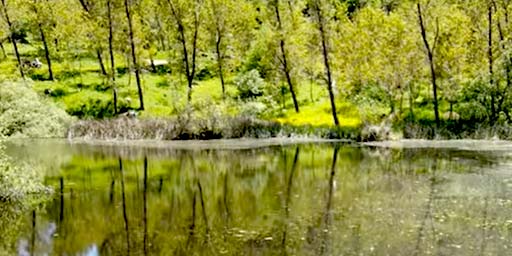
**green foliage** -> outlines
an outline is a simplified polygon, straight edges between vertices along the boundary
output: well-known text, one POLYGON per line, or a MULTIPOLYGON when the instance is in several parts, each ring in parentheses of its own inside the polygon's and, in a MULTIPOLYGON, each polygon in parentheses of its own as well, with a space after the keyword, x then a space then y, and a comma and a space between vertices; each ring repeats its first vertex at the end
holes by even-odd
MULTIPOLYGON (((112 98, 105 94, 100 92, 95 92, 93 91, 86 94, 74 95, 69 96, 65 99, 66 103, 66 110, 70 115, 79 117, 80 118, 104 118, 113 117, 114 113, 114 108, 112 98)), ((124 98, 120 98, 118 101, 118 109, 121 113, 130 109, 131 109, 130 102, 131 104, 131 100, 124 98)))
POLYGON ((49 192, 48 188, 43 185, 41 172, 35 166, 27 165, 29 164, 18 166, 14 165, 12 159, 5 154, 4 150, 3 141, 0 141, 0 204, 5 203, 19 203, 26 199, 33 194, 49 192))
POLYGON ((491 104, 490 91, 488 84, 483 81, 476 80, 468 85, 462 90, 459 102, 462 102, 456 106, 457 112, 461 114, 461 119, 466 120, 470 120, 476 122, 482 122, 488 119, 491 104))
POLYGON ((32 165, 15 165, 11 158, 6 155, 4 151, 3 141, 0 141, 0 232, 2 235, 2 239, 0 239, 0 255, 11 255, 15 254, 17 241, 24 230, 23 227, 24 214, 35 206, 46 200, 51 192, 51 189, 43 185, 43 173, 39 169, 32 165))
POLYGON ((238 96, 242 99, 249 99, 256 98, 262 96, 265 86, 265 81, 261 77, 259 72, 255 69, 246 72, 241 74, 235 79, 235 84, 238 90, 238 96))
MULTIPOLYGON (((433 98, 430 68, 419 26, 416 4, 420 4, 428 42, 432 49, 441 115, 455 112, 460 119, 485 124, 512 123, 512 73, 509 17, 512 3, 498 1, 491 8, 492 27, 488 27, 488 3, 482 0, 473 0, 464 4, 448 1, 346 0, 255 1, 211 0, 139 1, 130 5, 134 35, 130 35, 123 1, 112 0, 110 16, 105 1, 96 2, 67 0, 55 2, 10 0, 3 13, 11 14, 14 26, 11 30, 5 23, 0 26, 0 38, 5 38, 12 29, 30 43, 19 45, 22 61, 39 58, 43 63, 42 69, 27 68, 25 75, 33 79, 37 91, 48 95, 70 114, 83 118, 107 118, 113 115, 113 88, 118 89, 120 109, 126 110, 136 108, 135 100, 139 98, 135 83, 131 52, 127 44, 130 36, 139 44, 135 53, 142 71, 142 93, 147 102, 142 117, 174 117, 186 111, 203 112, 205 106, 217 105, 227 115, 248 115, 271 120, 281 119, 287 123, 307 125, 327 125, 330 105, 324 105, 328 96, 325 86, 324 54, 322 44, 326 45, 334 88, 334 101, 358 111, 337 111, 348 125, 375 124, 391 119, 398 127, 405 122, 421 122, 431 126, 433 98), (110 71, 110 45, 113 53, 115 81, 101 72, 99 61, 110 71), (288 83, 292 84, 302 113, 294 113, 288 83), (48 81, 45 41, 56 81, 48 81), (492 71, 490 75, 488 37, 491 31, 492 71), (151 60, 164 60, 154 71, 149 64, 151 60), (226 93, 221 91, 221 73, 226 93), (192 86, 189 96, 185 84, 192 86), (109 23, 114 25, 110 36, 109 23)), ((17 63, 11 44, 3 43, 7 56, 0 64, 2 78, 12 79, 18 76, 17 63)))
POLYGON ((67 126, 71 123, 72 119, 63 111, 38 95, 31 89, 27 83, 21 82, 5 82, 0 84, 0 136, 7 136, 30 137, 36 138, 49 137, 60 137, 64 136, 67 126))

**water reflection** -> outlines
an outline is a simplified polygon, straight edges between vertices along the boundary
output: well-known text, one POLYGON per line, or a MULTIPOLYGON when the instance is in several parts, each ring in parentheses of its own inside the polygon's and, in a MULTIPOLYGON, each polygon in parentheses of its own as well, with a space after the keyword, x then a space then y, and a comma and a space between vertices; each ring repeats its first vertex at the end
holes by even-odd
POLYGON ((117 152, 111 148, 73 145, 60 152, 68 160, 61 164, 58 171, 48 171, 47 183, 55 187, 55 199, 33 213, 27 213, 26 230, 20 234, 16 247, 19 255, 272 255, 484 255, 507 254, 511 240, 512 208, 509 166, 511 162, 507 154, 492 154, 451 149, 390 149, 331 144, 273 146, 254 149, 217 149, 148 151, 123 148, 117 152))

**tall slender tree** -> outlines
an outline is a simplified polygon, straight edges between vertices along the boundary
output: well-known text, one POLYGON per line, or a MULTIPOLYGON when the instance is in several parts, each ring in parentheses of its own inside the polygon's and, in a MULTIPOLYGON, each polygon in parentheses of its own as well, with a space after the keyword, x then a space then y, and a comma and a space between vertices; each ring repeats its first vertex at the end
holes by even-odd
POLYGON ((219 78, 221 83, 222 93, 223 98, 225 98, 225 90, 224 67, 224 38, 226 35, 226 17, 228 14, 226 10, 226 4, 220 1, 216 0, 210 0, 211 8, 211 15, 213 20, 215 35, 215 48, 219 78))
POLYGON ((197 64, 198 41, 200 22, 200 13, 202 5, 202 1, 200 0, 186 1, 189 3, 185 6, 175 0, 167 0, 168 3, 171 10, 171 14, 177 26, 178 38, 181 47, 183 62, 183 67, 187 80, 188 89, 187 98, 188 102, 191 102, 193 82, 196 74, 197 64), (185 19, 188 15, 192 16, 191 24, 186 24, 185 19), (191 33, 191 39, 187 39, 188 33, 191 33), (187 13, 187 11, 192 11, 192 13, 187 13), (187 41, 191 40, 191 42, 187 41))
POLYGON ((278 25, 277 30, 279 43, 279 47, 281 55, 282 72, 284 73, 292 98, 294 105, 295 110, 298 114, 300 112, 295 90, 291 76, 290 66, 288 57, 287 52, 284 31, 282 21, 280 13, 280 0, 274 0, 274 7, 277 24, 278 25))
POLYGON ((312 7, 316 21, 317 27, 319 32, 321 43, 323 60, 327 83, 327 87, 331 106, 331 110, 335 126, 340 126, 339 119, 338 119, 336 106, 333 85, 332 71, 331 69, 329 47, 329 41, 326 29, 326 20, 324 16, 323 4, 324 6, 323 0, 312 0, 312 7))
POLYGON ((137 61, 137 56, 134 35, 133 23, 132 19, 131 6, 130 0, 124 0, 125 13, 126 15, 128 26, 128 35, 130 43, 132 63, 135 69, 135 74, 138 91, 139 101, 140 105, 139 106, 139 110, 144 110, 144 103, 143 94, 140 75, 140 67, 137 61))
MULTIPOLYGON (((490 0, 487 5, 488 11, 487 15, 488 21, 488 48, 487 46, 488 52, 488 57, 489 79, 489 83, 491 90, 491 116, 490 120, 492 125, 496 120, 497 113, 496 108, 496 93, 497 91, 494 87, 494 77, 493 60, 494 62, 493 51, 493 9, 490 0)), ((496 84, 499 86, 499 83, 496 84)))
MULTIPOLYGON (((98 63, 100 67, 101 74, 106 76, 107 74, 103 59, 103 53, 102 55, 103 49, 101 44, 100 42, 102 41, 97 40, 96 43, 95 50, 96 56, 98 60, 98 63)), ((94 2, 90 2, 89 0, 79 0, 80 3, 83 9, 87 15, 87 18, 92 22, 94 17, 97 15, 93 10, 94 2)))
POLYGON ((32 7, 32 11, 34 12, 38 30, 40 35, 41 41, 43 44, 45 54, 45 58, 48 66, 48 79, 53 81, 54 79, 52 65, 51 56, 49 46, 47 39, 46 33, 44 28, 43 21, 48 20, 48 18, 43 15, 41 15, 40 11, 41 7, 44 7, 44 5, 40 5, 39 0, 34 0, 33 3, 32 7))
POLYGON ((113 16, 113 5, 112 0, 107 0, 106 4, 107 6, 107 16, 109 32, 108 41, 109 50, 110 64, 110 74, 109 78, 110 82, 110 86, 112 87, 113 95, 114 110, 114 114, 115 116, 118 112, 117 103, 117 89, 115 83, 116 70, 115 69, 114 43, 114 39, 113 16))
POLYGON ((4 18, 8 26, 9 32, 9 36, 14 49, 14 50, 18 64, 19 71, 22 78, 25 79, 25 75, 23 70, 23 66, 21 61, 21 57, 18 48, 15 35, 15 32, 12 21, 10 18, 9 13, 8 6, 6 2, 8 0, 1 0, 4 18))
POLYGON ((417 12, 418 20, 420 28, 421 35, 425 48, 428 58, 431 76, 432 87, 434 108, 435 120, 437 128, 441 127, 440 126, 440 122, 439 109, 438 98, 436 72, 434 58, 434 53, 439 33, 439 28, 438 23, 436 27, 435 37, 432 47, 427 37, 426 25, 424 19, 424 15, 422 11, 421 3, 417 2, 417 12))

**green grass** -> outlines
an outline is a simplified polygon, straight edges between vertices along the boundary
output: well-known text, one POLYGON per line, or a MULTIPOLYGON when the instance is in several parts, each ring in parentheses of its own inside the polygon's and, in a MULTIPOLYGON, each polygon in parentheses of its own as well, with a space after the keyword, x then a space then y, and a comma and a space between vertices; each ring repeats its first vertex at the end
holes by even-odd
MULTIPOLYGON (((113 92, 104 76, 99 73, 100 69, 96 59, 92 57, 83 56, 70 61, 60 62, 56 59, 52 62, 55 81, 46 80, 48 74, 47 65, 40 69, 27 71, 27 76, 34 80, 33 89, 41 95, 50 92, 47 96, 68 112, 81 118, 99 118, 110 117, 113 112, 113 92)), ((258 114, 258 118, 295 126, 313 126, 332 127, 333 123, 326 91, 324 87, 306 81, 296 85, 301 112, 295 113, 290 93, 283 95, 275 92, 271 89, 267 90, 266 95, 274 95, 270 101, 268 97, 254 100, 260 104, 266 105, 263 113, 258 114)), ((147 72, 142 73, 142 84, 144 95, 145 110, 139 114, 143 117, 158 118, 172 117, 183 113, 187 107, 187 87, 185 77, 172 70, 173 74, 154 74, 147 72)), ((192 99, 190 105, 197 116, 207 116, 214 113, 223 115, 234 116, 244 113, 244 107, 251 109, 252 105, 237 100, 237 90, 232 81, 235 77, 227 77, 226 90, 226 97, 223 98, 220 81, 216 76, 207 80, 196 81, 192 93, 192 99)), ((116 78, 116 86, 118 90, 118 105, 127 109, 135 109, 139 108, 139 102, 135 77, 127 74, 118 74, 116 78)), ((339 109, 338 114, 342 127, 358 127, 362 123, 357 108, 346 102, 337 102, 339 109)), ((16 66, 16 62, 9 45, 5 45, 9 56, 0 63, 0 77, 13 80, 19 76, 16 66)), ((20 45, 21 58, 31 59, 38 55, 41 61, 45 62, 40 49, 29 45, 20 45)), ((126 59, 122 56, 116 56, 117 68, 122 68, 126 66, 126 59)), ((280 87, 269 84, 268 88, 276 88, 280 87)), ((106 53, 103 61, 108 62, 106 53)), ((166 56, 158 56, 160 60, 166 56)))
MULTIPOLYGON (((328 126, 330 126, 334 123, 329 101, 323 101, 319 103, 307 105, 302 107, 300 113, 297 113, 292 110, 287 110, 284 117, 276 118, 275 120, 281 123, 296 125, 328 126)), ((341 105, 337 112, 339 117, 340 125, 344 127, 359 127, 361 124, 361 120, 358 115, 357 108, 347 103, 341 105)))

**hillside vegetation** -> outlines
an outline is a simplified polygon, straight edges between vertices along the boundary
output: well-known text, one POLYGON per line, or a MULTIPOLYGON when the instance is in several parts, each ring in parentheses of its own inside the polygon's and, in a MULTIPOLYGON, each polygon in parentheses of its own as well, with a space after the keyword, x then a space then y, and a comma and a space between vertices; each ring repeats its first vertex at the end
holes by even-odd
MULTIPOLYGON (((508 137, 511 114, 512 63, 509 16, 512 2, 497 0, 446 1, 298 0, 239 1, 229 0, 73 0, 51 1, 3 0, 2 13, 0 74, 3 80, 18 81, 25 78, 40 98, 48 98, 70 115, 86 120, 99 119, 104 123, 116 116, 136 111, 140 120, 191 120, 196 123, 244 119, 264 120, 274 126, 286 127, 343 131, 356 131, 352 136, 329 135, 321 137, 350 137, 368 140, 389 138, 392 130, 406 137, 508 137), (32 64, 37 59, 42 63, 41 67, 32 64)), ((97 122, 82 123, 80 127, 97 126, 97 122)), ((26 105, 31 109, 45 110, 32 105, 26 105)), ((53 132, 60 132, 59 128, 48 127, 53 132)), ((198 131, 200 125, 194 125, 191 130, 198 131)), ((112 129, 116 124, 104 124, 112 129)), ((295 132, 284 132, 288 137, 295 132)))

